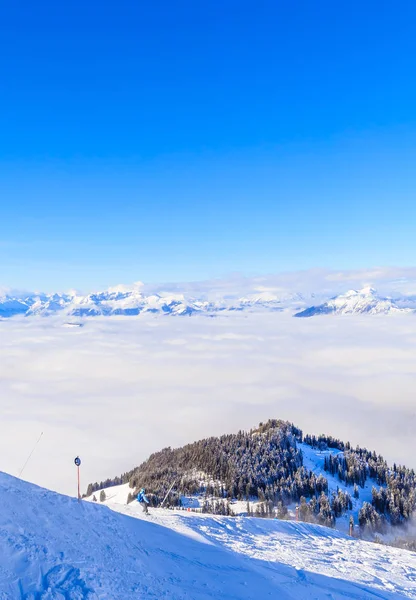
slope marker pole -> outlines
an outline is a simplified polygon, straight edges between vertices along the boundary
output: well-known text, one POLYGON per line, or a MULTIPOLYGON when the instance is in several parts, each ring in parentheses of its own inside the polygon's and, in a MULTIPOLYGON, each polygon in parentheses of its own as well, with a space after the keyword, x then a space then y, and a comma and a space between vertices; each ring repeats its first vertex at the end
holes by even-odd
POLYGON ((81 460, 78 455, 74 460, 74 463, 77 467, 77 475, 78 493, 78 498, 79 502, 81 500, 80 487, 80 470, 81 460))

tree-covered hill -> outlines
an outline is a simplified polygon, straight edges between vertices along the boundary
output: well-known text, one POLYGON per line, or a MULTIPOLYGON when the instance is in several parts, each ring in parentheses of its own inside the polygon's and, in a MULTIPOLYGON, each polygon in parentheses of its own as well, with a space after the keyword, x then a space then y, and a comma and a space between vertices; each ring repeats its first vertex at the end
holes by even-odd
POLYGON ((318 436, 304 435, 301 430, 291 423, 273 419, 251 430, 201 440, 177 449, 167 448, 153 454, 137 468, 119 477, 88 486, 87 496, 104 487, 129 482, 131 489, 130 499, 134 498, 140 487, 145 487, 154 506, 160 505, 167 495, 166 503, 171 506, 180 506, 182 496, 197 495, 203 498, 203 511, 224 514, 231 514, 229 502, 234 499, 248 501, 258 500, 257 511, 258 516, 274 516, 285 517, 288 505, 295 503, 299 505, 299 519, 333 526, 339 517, 352 508, 352 498, 359 498, 360 490, 372 482, 373 486, 371 502, 363 502, 358 515, 360 528, 383 532, 388 524, 395 526, 405 523, 411 518, 416 506, 416 472, 403 466, 389 466, 381 456, 364 448, 352 448, 350 444, 325 435, 318 436), (321 473, 304 467, 304 453, 308 447, 326 453, 321 473), (337 490, 328 491, 328 476, 340 483, 337 490))

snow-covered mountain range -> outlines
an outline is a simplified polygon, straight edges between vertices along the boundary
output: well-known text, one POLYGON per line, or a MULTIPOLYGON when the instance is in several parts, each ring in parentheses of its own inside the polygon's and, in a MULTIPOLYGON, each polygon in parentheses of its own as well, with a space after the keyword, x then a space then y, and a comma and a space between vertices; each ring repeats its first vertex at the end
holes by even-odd
POLYGON ((383 314, 416 312, 416 298, 412 296, 398 295, 394 298, 381 296, 371 287, 349 291, 343 294, 329 297, 322 293, 279 292, 256 290, 243 296, 236 294, 217 295, 211 299, 207 294, 198 296, 187 292, 145 292, 143 284, 138 283, 131 286, 116 286, 104 291, 83 295, 75 292, 46 294, 38 293, 19 294, 10 292, 0 295, 0 318, 19 316, 46 316, 58 313, 73 317, 86 317, 114 315, 136 316, 143 313, 150 313, 181 316, 197 314, 215 315, 222 312, 243 311, 287 311, 298 317, 307 317, 326 314, 383 314))
POLYGON ((6 318, 21 315, 29 316, 34 315, 46 316, 60 312, 69 316, 82 317, 117 315, 134 316, 144 313, 149 313, 177 315, 207 314, 211 315, 224 311, 235 311, 259 309, 276 310, 282 310, 293 302, 299 303, 302 297, 298 294, 280 296, 267 292, 252 293, 240 298, 218 297, 213 300, 203 297, 199 298, 189 294, 174 292, 144 293, 141 283, 130 286, 117 286, 104 291, 85 295, 75 293, 57 294, 14 294, 10 293, 0 296, 0 317, 6 318))

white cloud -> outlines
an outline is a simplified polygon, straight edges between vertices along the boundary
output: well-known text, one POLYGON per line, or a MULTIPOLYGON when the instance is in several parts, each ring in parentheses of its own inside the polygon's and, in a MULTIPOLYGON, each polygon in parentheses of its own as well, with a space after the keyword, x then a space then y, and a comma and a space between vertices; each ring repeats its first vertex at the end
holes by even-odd
POLYGON ((382 294, 400 294, 409 295, 416 294, 416 267, 377 267, 369 269, 335 271, 326 269, 315 269, 247 277, 240 275, 234 275, 226 279, 216 279, 207 281, 153 285, 147 284, 143 286, 143 290, 147 293, 170 290, 196 296, 204 296, 213 300, 225 297, 237 298, 251 294, 269 292, 283 297, 298 292, 305 294, 317 293, 321 296, 326 297, 344 292, 352 288, 359 289, 369 286, 376 287, 382 294))
POLYGON ((137 465, 152 452, 168 445, 179 445, 203 437, 252 427, 262 420, 274 417, 292 420, 306 431, 317 433, 324 432, 373 448, 390 459, 415 467, 416 442, 414 438, 416 381, 416 319, 384 317, 323 317, 302 320, 280 313, 237 313, 212 319, 203 317, 178 318, 144 315, 138 318, 90 318, 82 329, 62 328, 59 318, 10 320, 0 322, 0 392, 2 411, 0 446, 2 469, 16 475, 42 430, 44 435, 23 475, 32 481, 68 493, 76 493, 74 457, 78 454, 83 458, 82 481, 84 488, 88 482, 116 475, 137 465))

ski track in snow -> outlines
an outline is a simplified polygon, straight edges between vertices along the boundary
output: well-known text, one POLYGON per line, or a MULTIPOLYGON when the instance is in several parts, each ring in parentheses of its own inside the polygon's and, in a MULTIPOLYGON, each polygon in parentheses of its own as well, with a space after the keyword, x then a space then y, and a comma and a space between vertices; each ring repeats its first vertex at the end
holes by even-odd
POLYGON ((282 600, 323 600, 416 598, 416 554, 351 539, 344 534, 315 525, 240 517, 230 518, 154 509, 149 517, 144 516, 138 504, 113 504, 112 508, 59 495, 0 473, 0 544, 0 600, 119 600, 138 599, 201 600, 205 599, 252 600, 271 598, 282 600))

